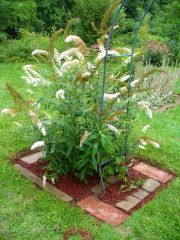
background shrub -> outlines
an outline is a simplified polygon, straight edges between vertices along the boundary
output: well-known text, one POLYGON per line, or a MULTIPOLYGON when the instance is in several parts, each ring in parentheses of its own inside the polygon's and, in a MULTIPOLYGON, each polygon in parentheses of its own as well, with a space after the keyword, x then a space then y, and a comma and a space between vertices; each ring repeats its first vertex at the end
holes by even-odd
POLYGON ((113 1, 111 0, 101 0, 97 1, 91 0, 86 1, 82 0, 75 0, 74 13, 77 17, 80 17, 80 24, 78 25, 77 34, 83 38, 85 40, 91 43, 93 43, 97 36, 97 34, 93 29, 91 23, 93 21, 98 28, 99 26, 103 16, 113 1))
POLYGON ((169 51, 169 50, 166 44, 158 42, 159 41, 153 40, 149 40, 144 46, 143 48, 144 52, 144 64, 149 63, 150 63, 154 66, 158 66, 158 67, 162 66, 163 62, 163 59, 166 57, 168 57, 169 51))
POLYGON ((21 37, 20 39, 10 40, 4 41, 0 46, 0 53, 1 51, 0 58, 0 62, 6 62, 8 63, 13 62, 33 61, 32 51, 35 49, 41 48, 44 49, 44 48, 47 49, 49 38, 46 36, 42 34, 32 33, 27 32, 29 31, 23 30, 21 32, 21 37))

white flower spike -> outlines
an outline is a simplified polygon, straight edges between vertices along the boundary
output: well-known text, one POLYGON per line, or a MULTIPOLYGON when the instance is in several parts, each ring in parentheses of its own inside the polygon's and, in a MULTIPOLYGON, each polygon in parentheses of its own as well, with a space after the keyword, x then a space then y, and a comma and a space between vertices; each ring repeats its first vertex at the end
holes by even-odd
POLYGON ((33 56, 37 55, 41 55, 48 56, 48 52, 44 50, 38 49, 37 49, 33 51, 32 54, 33 56))
POLYGON ((150 125, 147 125, 143 127, 142 132, 145 133, 148 129, 149 127, 150 129, 150 125))
POLYGON ((138 145, 138 146, 141 150, 145 150, 146 148, 142 145, 138 145))
POLYGON ((115 134, 120 135, 120 132, 117 128, 110 124, 107 124, 108 129, 115 133, 115 134))
POLYGON ((37 148, 39 148, 44 146, 44 141, 39 141, 35 142, 31 147, 31 150, 33 150, 37 148))
POLYGON ((117 98, 121 95, 120 94, 118 91, 117 93, 111 94, 104 94, 104 100, 112 100, 117 98))
POLYGON ((56 98, 59 99, 65 99, 64 94, 64 90, 61 89, 57 91, 56 94, 56 98))

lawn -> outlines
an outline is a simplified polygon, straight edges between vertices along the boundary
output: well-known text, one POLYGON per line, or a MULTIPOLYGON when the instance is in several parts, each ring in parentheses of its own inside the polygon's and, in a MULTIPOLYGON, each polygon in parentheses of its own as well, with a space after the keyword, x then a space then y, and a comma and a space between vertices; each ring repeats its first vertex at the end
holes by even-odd
MULTIPOLYGON (((82 228, 91 232, 95 240, 119 240, 123 238, 110 226, 99 222, 76 207, 72 207, 58 200, 48 192, 39 189, 26 179, 20 176, 10 163, 10 159, 13 155, 30 147, 33 142, 38 139, 38 135, 34 134, 28 127, 28 120, 20 113, 16 120, 11 117, 0 117, 0 168, 1 172, 0 177, 0 240, 29 240, 33 239, 44 240, 56 240, 63 239, 63 233, 68 227, 82 228), (13 122, 16 121, 21 122, 24 128, 20 130, 13 122)), ((124 228, 129 227, 132 233, 127 239, 172 240, 180 239, 180 196, 179 192, 180 174, 180 156, 179 152, 180 146, 180 108, 179 106, 164 113, 156 113, 152 121, 149 134, 161 144, 161 149, 155 149, 151 148, 143 152, 137 151, 136 154, 151 161, 162 168, 168 169, 176 171, 177 175, 176 179, 152 201, 135 213, 123 224, 124 228)), ((4 108, 13 106, 13 102, 7 91, 5 86, 6 82, 10 82, 22 95, 26 96, 26 84, 21 80, 22 70, 22 64, 0 64, 0 110, 4 108)), ((139 115, 139 120, 142 125, 145 120, 143 116, 139 115)), ((82 239, 77 236, 70 239, 82 239)), ((179 84, 175 87, 179 89, 179 84)))

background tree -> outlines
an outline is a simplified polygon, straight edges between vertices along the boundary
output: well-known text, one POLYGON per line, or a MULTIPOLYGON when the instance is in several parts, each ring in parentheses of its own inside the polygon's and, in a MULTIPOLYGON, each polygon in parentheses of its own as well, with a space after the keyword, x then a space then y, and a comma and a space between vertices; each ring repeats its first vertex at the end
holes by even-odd
POLYGON ((36 5, 34 0, 26 0, 22 1, 18 0, 14 1, 8 0, 1 0, 0 3, 0 41, 5 39, 8 37, 13 38, 17 37, 19 28, 28 26, 32 22, 35 17, 36 9, 36 5))
POLYGON ((52 33, 54 30, 59 28, 64 27, 67 22, 71 17, 71 11, 73 7, 74 0, 52 0, 54 1, 46 0, 35 0, 37 5, 37 10, 36 19, 34 23, 34 27, 36 31, 41 32, 45 32, 52 33))

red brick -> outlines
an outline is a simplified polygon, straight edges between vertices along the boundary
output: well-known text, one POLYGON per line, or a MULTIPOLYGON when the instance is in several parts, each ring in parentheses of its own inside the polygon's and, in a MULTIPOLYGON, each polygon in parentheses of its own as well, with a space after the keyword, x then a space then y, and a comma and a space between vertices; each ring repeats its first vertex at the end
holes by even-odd
POLYGON ((126 214, 122 211, 108 204, 101 201, 94 196, 89 196, 76 204, 85 210, 92 215, 107 223, 111 224, 114 226, 120 225, 128 216, 127 214, 126 214))
POLYGON ((133 169, 140 172, 141 173, 158 181, 162 183, 165 183, 169 181, 173 176, 170 174, 166 172, 156 168, 143 163, 144 162, 140 162, 140 163, 134 166, 133 169))

